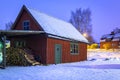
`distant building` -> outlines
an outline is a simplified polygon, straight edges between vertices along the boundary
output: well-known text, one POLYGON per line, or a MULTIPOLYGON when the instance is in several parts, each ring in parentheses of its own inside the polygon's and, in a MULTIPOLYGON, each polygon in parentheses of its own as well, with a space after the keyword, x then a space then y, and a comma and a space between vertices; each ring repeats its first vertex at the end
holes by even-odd
POLYGON ((109 45, 110 43, 110 48, 112 48, 116 49, 120 48, 120 33, 115 33, 111 32, 111 34, 107 34, 102 36, 100 42, 100 48, 103 49, 104 49, 104 44, 108 43, 109 45))
POLYGON ((21 30, 23 31, 23 35, 12 36, 11 39, 11 46, 13 47, 24 48, 24 49, 28 48, 35 52, 32 54, 39 57, 42 64, 55 64, 59 63, 72 62, 86 60, 87 58, 87 45, 88 41, 74 28, 71 24, 58 19, 52 17, 38 11, 34 9, 28 8, 24 6, 23 6, 15 22, 13 28, 12 26, 12 30, 21 30), (29 31, 27 32, 33 31, 33 33, 28 35, 24 34, 24 31, 29 31), (39 31, 42 31, 42 33, 39 33, 39 31), (39 34, 34 34, 37 33, 39 34))

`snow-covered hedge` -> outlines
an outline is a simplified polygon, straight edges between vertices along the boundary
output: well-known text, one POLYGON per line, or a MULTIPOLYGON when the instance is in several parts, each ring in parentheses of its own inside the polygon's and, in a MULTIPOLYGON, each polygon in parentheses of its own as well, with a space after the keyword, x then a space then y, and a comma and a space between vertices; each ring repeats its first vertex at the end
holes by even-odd
POLYGON ((90 44, 92 45, 88 45, 87 48, 90 49, 97 49, 98 48, 98 44, 90 44))

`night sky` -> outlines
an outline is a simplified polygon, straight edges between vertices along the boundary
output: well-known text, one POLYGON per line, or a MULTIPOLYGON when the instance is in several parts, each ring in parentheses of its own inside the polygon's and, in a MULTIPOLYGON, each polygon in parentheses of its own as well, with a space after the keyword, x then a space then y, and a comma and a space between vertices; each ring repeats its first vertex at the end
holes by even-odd
POLYGON ((78 8, 87 9, 85 8, 90 8, 90 9, 92 13, 92 24, 93 32, 92 34, 96 41, 99 42, 101 36, 104 34, 110 33, 111 31, 117 27, 120 28, 120 0, 0 0, 0 29, 5 29, 5 24, 11 21, 14 22, 20 10, 23 5, 24 4, 29 7, 39 10, 39 11, 47 14, 54 17, 61 19, 65 21, 69 21, 71 15, 71 11, 75 11, 78 8))

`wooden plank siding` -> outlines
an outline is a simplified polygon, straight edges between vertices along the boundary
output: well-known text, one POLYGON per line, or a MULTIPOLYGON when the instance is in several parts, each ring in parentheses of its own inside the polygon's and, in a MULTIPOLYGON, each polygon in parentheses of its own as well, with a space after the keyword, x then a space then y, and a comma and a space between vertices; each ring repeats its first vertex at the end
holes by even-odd
POLYGON ((40 35, 38 36, 34 36, 27 38, 28 48, 32 49, 35 55, 40 57, 40 61, 41 60, 40 62, 43 64, 46 64, 46 45, 47 47, 46 40, 47 40, 46 37, 42 36, 44 35, 40 35))
POLYGON ((58 40, 60 39, 47 38, 47 64, 54 64, 55 62, 55 44, 61 44, 62 46, 62 63, 71 62, 73 62, 85 60, 87 59, 87 51, 86 48, 87 50, 87 45, 84 43, 79 43, 79 54, 73 55, 70 53, 70 41, 58 40))
POLYGON ((18 21, 14 24, 15 28, 14 26, 13 30, 23 30, 23 21, 25 20, 29 20, 30 22, 30 30, 43 30, 41 29, 40 28, 38 23, 37 25, 37 23, 24 9, 23 11, 19 17, 18 21))

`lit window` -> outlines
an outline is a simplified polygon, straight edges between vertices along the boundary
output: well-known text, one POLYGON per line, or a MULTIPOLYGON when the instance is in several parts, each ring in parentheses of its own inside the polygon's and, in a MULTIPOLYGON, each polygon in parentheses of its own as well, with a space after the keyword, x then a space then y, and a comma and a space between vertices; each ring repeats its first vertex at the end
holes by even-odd
POLYGON ((30 28, 30 24, 29 20, 25 20, 24 22, 23 20, 23 29, 25 30, 29 30, 30 28))
POLYGON ((71 54, 78 54, 78 43, 71 43, 70 46, 70 50, 71 54))

